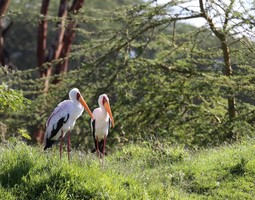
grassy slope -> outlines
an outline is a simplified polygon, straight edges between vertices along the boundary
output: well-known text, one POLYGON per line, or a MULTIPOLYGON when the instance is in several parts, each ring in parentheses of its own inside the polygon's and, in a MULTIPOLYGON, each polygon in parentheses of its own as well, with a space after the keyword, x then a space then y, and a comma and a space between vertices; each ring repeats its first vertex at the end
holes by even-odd
POLYGON ((222 147, 215 149, 206 149, 202 151, 192 152, 184 150, 182 147, 174 147, 170 145, 153 145, 146 144, 125 146, 123 149, 107 156, 104 169, 100 167, 96 156, 91 154, 84 154, 81 152, 72 152, 73 155, 71 164, 69 165, 65 154, 61 162, 59 159, 59 155, 57 150, 44 153, 41 149, 34 147, 30 147, 20 142, 11 144, 1 145, 0 154, 0 199, 117 199, 252 199, 255 195, 255 142, 251 142, 222 147))

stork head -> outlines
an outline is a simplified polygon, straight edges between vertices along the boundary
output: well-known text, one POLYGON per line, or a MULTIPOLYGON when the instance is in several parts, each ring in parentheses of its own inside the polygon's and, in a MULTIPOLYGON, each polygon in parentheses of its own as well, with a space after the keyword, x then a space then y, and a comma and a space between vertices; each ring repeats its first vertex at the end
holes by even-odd
POLYGON ((109 116, 113 127, 114 127, 114 121, 110 105, 108 96, 105 94, 101 94, 103 95, 100 95, 98 100, 99 106, 105 109, 109 116))
POLYGON ((88 113, 92 119, 94 119, 93 115, 87 104, 83 98, 80 92, 77 88, 73 88, 69 93, 69 98, 74 102, 79 102, 85 109, 88 113))

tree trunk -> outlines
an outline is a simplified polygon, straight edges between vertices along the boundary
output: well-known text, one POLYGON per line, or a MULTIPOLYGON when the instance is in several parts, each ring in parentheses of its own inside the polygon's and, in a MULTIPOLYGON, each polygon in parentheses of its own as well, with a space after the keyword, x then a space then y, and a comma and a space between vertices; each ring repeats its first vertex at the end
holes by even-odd
MULTIPOLYGON (((68 69, 68 56, 71 51, 71 47, 75 37, 75 33, 74 28, 78 25, 72 19, 70 16, 69 21, 70 21, 69 24, 68 24, 64 34, 63 43, 61 51, 60 58, 63 58, 63 61, 59 63, 55 66, 55 69, 54 74, 57 74, 66 73, 68 69)), ((68 12, 73 14, 77 13, 82 6, 84 2, 84 0, 74 0, 72 5, 68 12)), ((57 78, 53 80, 54 85, 55 84, 61 81, 57 78)))
POLYGON ((3 24, 2 19, 3 19, 6 12, 9 6, 10 2, 10 0, 1 0, 0 3, 0 58, 1 64, 2 66, 9 65, 9 63, 10 61, 8 52, 5 50, 4 45, 4 38, 5 34, 9 28, 12 24, 11 22, 7 27, 3 27, 3 24))
MULTIPOLYGON (((225 73, 228 77, 232 76, 233 71, 231 65, 230 55, 229 48, 227 44, 227 41, 225 37, 221 38, 219 39, 221 39, 221 43, 224 57, 225 73)), ((228 98, 228 110, 229 118, 230 120, 234 119, 237 115, 236 109, 235 106, 235 98, 234 94, 229 97, 228 98)))
MULTIPOLYGON (((220 41, 221 43, 221 47, 223 52, 223 56, 225 69, 225 75, 229 77, 232 76, 232 69, 231 64, 229 47, 227 42, 226 35, 227 35, 226 30, 228 23, 229 18, 228 20, 229 13, 233 5, 234 1, 231 1, 228 8, 226 10, 225 15, 225 19, 224 24, 222 29, 216 27, 209 15, 207 14, 205 9, 204 8, 203 0, 199 0, 199 4, 201 13, 201 16, 207 21, 209 25, 211 30, 220 41)), ((234 119, 237 115, 236 108, 235 98, 234 94, 230 94, 228 98, 228 110, 229 118, 230 120, 234 119)))
POLYGON ((37 64, 39 69, 40 75, 40 77, 45 78, 47 78, 45 80, 44 91, 47 92, 48 88, 49 81, 48 78, 51 74, 51 70, 50 66, 46 66, 42 64, 44 64, 46 60, 46 56, 45 54, 47 47, 47 42, 46 44, 47 38, 47 29, 48 27, 46 18, 48 11, 49 4, 49 0, 42 0, 42 4, 40 13, 43 15, 43 19, 39 22, 38 29, 37 49, 37 64))
MULTIPOLYGON (((228 27, 229 18, 229 14, 232 8, 233 8, 234 0, 231 0, 228 6, 225 10, 225 19, 223 25, 223 27, 221 28, 216 27, 212 20, 205 9, 204 8, 203 0, 199 0, 201 15, 208 23, 210 27, 211 30, 220 41, 221 43, 221 48, 223 53, 224 65, 225 71, 224 69, 224 74, 229 77, 233 76, 233 71, 231 65, 230 53, 228 44, 227 40, 227 36, 229 32, 227 29, 228 27)), ((234 92, 230 94, 228 94, 228 112, 229 120, 232 121, 237 115, 236 107, 235 96, 234 92)), ((226 137, 232 139, 238 140, 238 133, 233 133, 233 132, 231 129, 226 137)))
MULTIPOLYGON (((39 22, 38 29, 37 49, 37 64, 39 68, 42 68, 42 66, 45 61, 45 53, 47 46, 46 42, 47 34, 47 27, 48 29, 46 18, 48 12, 49 0, 43 0, 42 3, 41 11, 39 12, 43 15, 43 19, 39 22)), ((41 77, 45 76, 47 73, 46 74, 46 69, 40 69, 40 73, 41 77)))

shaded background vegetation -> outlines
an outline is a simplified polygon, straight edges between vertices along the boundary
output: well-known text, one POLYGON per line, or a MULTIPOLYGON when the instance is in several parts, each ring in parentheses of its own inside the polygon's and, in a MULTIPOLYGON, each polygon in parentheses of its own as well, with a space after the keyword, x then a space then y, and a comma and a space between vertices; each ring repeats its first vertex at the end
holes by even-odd
MULTIPOLYGON (((254 137, 254 29, 254 19, 249 15, 240 15, 241 11, 237 13, 236 8, 231 6, 233 1, 223 9, 225 18, 220 20, 223 24, 216 22, 221 13, 217 13, 216 4, 200 1, 207 10, 216 11, 212 16, 204 15, 202 7, 197 13, 191 12, 190 7, 182 8, 182 1, 172 1, 163 5, 133 1, 86 1, 78 13, 68 13, 73 18, 66 18, 66 25, 70 21, 74 21, 78 25, 74 30, 76 35, 71 52, 68 56, 69 62, 67 73, 53 74, 47 77, 40 77, 36 57, 37 34, 38 24, 42 17, 39 13, 41 4, 28 1, 12 1, 7 14, 7 21, 13 20, 13 24, 5 38, 5 46, 10 55, 12 65, 1 68, 0 80, 9 87, 22 92, 25 97, 30 100, 29 104, 25 103, 26 108, 15 111, 7 107, 0 113, 1 121, 7 128, 6 138, 16 134, 21 127, 30 134, 34 143, 42 138, 36 135, 36 130, 44 130, 47 118, 57 104, 68 97, 68 91, 73 87, 78 87, 92 109, 97 106, 97 98, 102 93, 108 93, 116 122, 116 126, 111 132, 108 138, 110 145, 121 146, 125 143, 146 140, 169 141, 184 144, 190 147, 196 147, 219 144, 226 141, 238 140, 243 137, 254 137), (184 19, 190 18, 210 18, 204 26, 199 28, 185 23, 184 19), (232 63, 226 63, 223 44, 227 44, 229 50, 228 55, 232 63), (45 80, 50 82, 49 89, 45 91, 45 80), (212 23, 218 28, 213 30, 212 23)), ((89 125, 89 117, 85 114, 77 120, 77 124, 72 132, 72 140, 76 148, 89 149, 93 145, 89 125)), ((47 38, 48 46, 55 40, 57 29, 56 24, 61 21, 56 15, 59 4, 51 2, 47 21, 49 26, 47 38)), ((50 62, 53 67, 65 60, 61 58, 50 62)), ((0 100, 6 97, 0 95, 0 100)), ((254 8, 254 1, 250 9, 254 8)))

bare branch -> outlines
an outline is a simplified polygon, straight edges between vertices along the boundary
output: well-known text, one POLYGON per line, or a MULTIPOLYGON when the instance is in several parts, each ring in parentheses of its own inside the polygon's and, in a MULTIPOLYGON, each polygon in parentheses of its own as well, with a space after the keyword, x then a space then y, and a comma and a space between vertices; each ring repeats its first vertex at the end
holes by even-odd
POLYGON ((225 32, 227 28, 229 19, 229 15, 231 11, 233 8, 233 7, 235 0, 231 0, 231 1, 228 7, 225 12, 225 19, 223 27, 223 31, 225 32))

